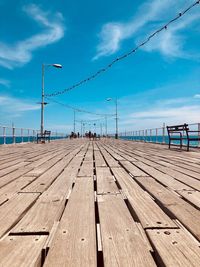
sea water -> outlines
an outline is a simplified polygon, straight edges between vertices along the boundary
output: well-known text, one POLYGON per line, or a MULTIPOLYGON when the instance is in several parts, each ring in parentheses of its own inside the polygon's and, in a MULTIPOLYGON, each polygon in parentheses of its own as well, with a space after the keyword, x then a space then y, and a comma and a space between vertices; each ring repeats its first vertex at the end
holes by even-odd
MULTIPOLYGON (((163 143, 167 144, 169 143, 169 139, 168 136, 165 136, 163 139, 163 136, 146 136, 148 137, 140 136, 119 136, 119 139, 125 140, 138 141, 148 142, 157 143, 163 143)), ((200 144, 199 143, 198 141, 190 141, 190 146, 196 147, 200 144)), ((180 141, 176 140, 174 140, 170 143, 178 145, 180 144, 180 141)), ((183 145, 187 145, 187 140, 183 140, 183 145)), ((193 136, 196 137, 198 136, 193 136)))
MULTIPOLYGON (((37 138, 33 136, 27 137, 23 137, 23 138, 20 136, 16 136, 15 139, 15 143, 29 142, 33 142, 37 140, 37 138)), ((13 137, 6 137, 6 144, 13 144, 14 142, 14 141, 13 137)), ((51 140, 55 140, 59 139, 68 138, 66 137, 53 136, 52 135, 51 140)), ((0 145, 3 144, 4 144, 4 138, 2 137, 0 137, 0 145)))

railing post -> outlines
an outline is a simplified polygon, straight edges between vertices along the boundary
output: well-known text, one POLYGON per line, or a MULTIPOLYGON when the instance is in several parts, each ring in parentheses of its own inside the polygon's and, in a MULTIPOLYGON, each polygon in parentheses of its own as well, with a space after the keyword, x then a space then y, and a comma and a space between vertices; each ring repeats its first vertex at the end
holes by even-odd
POLYGON ((30 130, 28 128, 28 142, 30 142, 30 130))
POLYGON ((150 142, 152 142, 152 129, 150 129, 150 142))
POLYGON ((164 145, 165 141, 165 123, 163 123, 163 138, 162 142, 164 145))
POLYGON ((35 130, 32 130, 32 142, 36 141, 35 140, 35 130))
POLYGON ((145 140, 145 130, 143 130, 143 143, 145 140))
POLYGON ((199 138, 198 143, 198 147, 200 147, 200 123, 198 123, 198 132, 199 130, 198 135, 198 140, 199 138))
POLYGON ((21 140, 22 144, 24 140, 23 137, 23 128, 21 128, 21 140))
POLYGON ((156 144, 158 141, 158 129, 156 127, 156 144))
POLYGON ((4 125, 3 130, 3 144, 6 144, 6 127, 4 125))
POLYGON ((13 127, 12 130, 12 135, 13 143, 14 145, 16 141, 15 138, 15 127, 13 127))

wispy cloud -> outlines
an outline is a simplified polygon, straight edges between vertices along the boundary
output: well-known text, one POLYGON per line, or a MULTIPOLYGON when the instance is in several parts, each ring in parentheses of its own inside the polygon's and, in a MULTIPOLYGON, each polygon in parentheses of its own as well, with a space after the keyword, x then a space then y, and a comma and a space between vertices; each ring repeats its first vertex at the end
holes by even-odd
MULTIPOLYGON (((102 29, 99 35, 100 42, 97 47, 97 53, 93 59, 97 59, 103 56, 108 56, 113 54, 119 50, 122 43, 125 39, 135 38, 137 42, 143 40, 145 36, 152 32, 173 17, 185 7, 189 4, 194 2, 191 0, 182 0, 174 2, 173 0, 154 0, 152 1, 147 1, 141 5, 134 17, 128 22, 110 22, 103 25, 102 29)), ((184 32, 183 34, 182 30, 190 26, 191 26, 195 23, 199 22, 200 13, 196 11, 191 11, 190 15, 185 17, 178 21, 166 31, 160 34, 158 38, 155 38, 153 42, 148 45, 144 47, 145 51, 151 52, 155 50, 161 52, 164 56, 179 57, 195 57, 192 54, 188 55, 183 51, 183 46, 185 39, 184 32)))
POLYGON ((134 130, 142 129, 160 127, 164 122, 169 125, 171 124, 184 123, 184 122, 189 123, 199 123, 200 106, 194 99, 194 97, 190 97, 180 98, 162 99, 152 102, 150 106, 146 106, 146 108, 144 104, 142 111, 140 109, 134 112, 130 112, 129 114, 121 114, 120 123, 121 128, 129 130, 136 129, 134 130))
POLYGON ((6 114, 10 113, 13 114, 17 114, 29 111, 32 111, 40 109, 40 106, 36 104, 30 103, 30 101, 22 100, 9 96, 0 96, 0 106, 1 114, 6 114))
POLYGON ((10 81, 5 79, 0 78, 0 85, 2 85, 9 88, 10 86, 10 81))
POLYGON ((19 41, 13 44, 8 44, 0 42, 0 65, 11 69, 15 67, 21 66, 25 64, 31 60, 33 51, 58 41, 64 36, 64 32, 63 19, 62 14, 60 13, 53 14, 49 12, 44 12, 41 8, 34 4, 29 5, 24 7, 23 10, 26 14, 34 20, 41 26, 43 27, 43 31, 28 38, 24 40, 19 41))
POLYGON ((196 94, 195 96, 194 94, 194 98, 199 99, 200 98, 200 94, 196 94))

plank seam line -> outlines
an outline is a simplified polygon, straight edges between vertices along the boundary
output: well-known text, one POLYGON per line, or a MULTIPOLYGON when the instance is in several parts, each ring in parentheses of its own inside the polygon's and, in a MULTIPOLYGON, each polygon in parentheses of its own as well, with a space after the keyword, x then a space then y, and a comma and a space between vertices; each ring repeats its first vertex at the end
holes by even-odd
POLYGON ((38 231, 34 232, 11 232, 10 231, 9 236, 27 236, 38 235, 45 236, 49 235, 50 232, 46 231, 47 232, 43 231, 38 231))

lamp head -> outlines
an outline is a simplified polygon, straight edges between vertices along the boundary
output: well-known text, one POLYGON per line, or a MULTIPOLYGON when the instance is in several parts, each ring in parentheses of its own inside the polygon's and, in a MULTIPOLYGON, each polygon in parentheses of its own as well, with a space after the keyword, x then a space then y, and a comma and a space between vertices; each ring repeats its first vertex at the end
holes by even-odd
POLYGON ((62 65, 60 64, 52 64, 53 67, 58 68, 62 68, 62 65))

